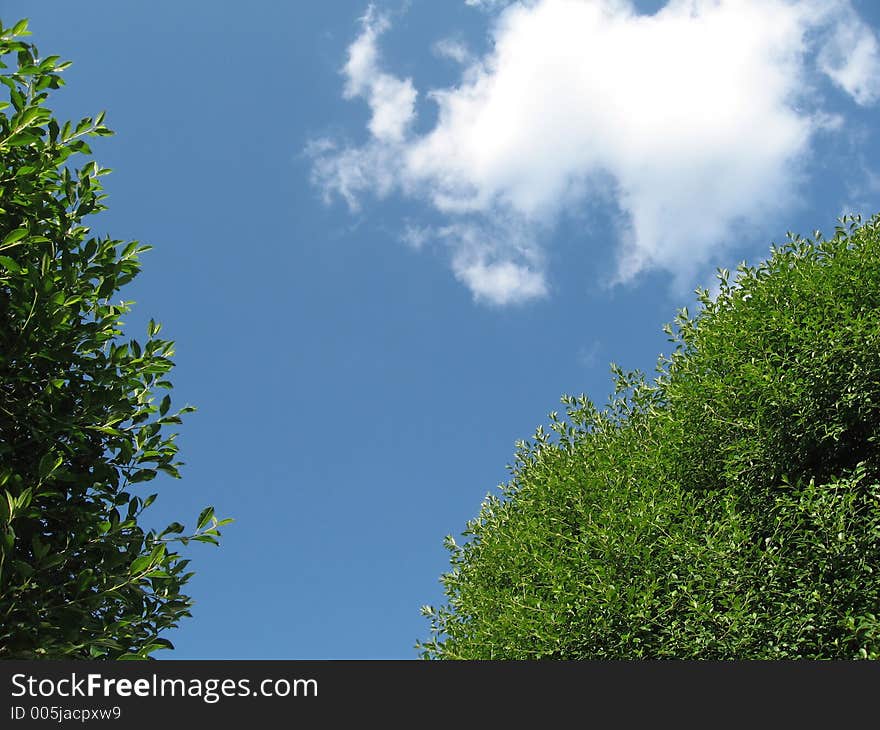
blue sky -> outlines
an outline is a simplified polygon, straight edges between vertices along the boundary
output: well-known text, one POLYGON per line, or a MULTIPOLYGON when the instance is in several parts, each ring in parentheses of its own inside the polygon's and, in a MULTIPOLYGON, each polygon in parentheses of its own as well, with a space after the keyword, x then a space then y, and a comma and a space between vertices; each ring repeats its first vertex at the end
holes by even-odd
POLYGON ((96 231, 152 244, 141 276, 122 293, 136 302, 126 333, 139 337, 152 316, 177 343, 174 402, 198 406, 179 434, 184 479, 154 482, 159 498, 151 509, 156 527, 175 519, 191 524, 205 504, 234 519, 218 549, 198 544, 192 553, 194 616, 169 637, 178 648, 166 658, 337 659, 415 658, 414 642, 429 637, 419 606, 443 601, 439 577, 448 565, 442 537, 459 534, 487 494, 507 478, 516 440, 529 438, 565 393, 586 393, 601 404, 609 393, 609 362, 650 371, 667 344, 660 327, 694 299, 695 286, 711 286, 715 267, 760 260, 787 232, 831 231, 841 213, 880 210, 880 149, 875 131, 880 90, 880 7, 866 0, 773 0, 642 2, 595 0, 280 3, 267 0, 133 3, 2 0, 3 24, 28 16, 38 49, 74 61, 51 105, 58 117, 77 118, 103 110, 116 135, 93 144, 97 159, 115 172, 105 179, 110 209, 92 222, 96 231))

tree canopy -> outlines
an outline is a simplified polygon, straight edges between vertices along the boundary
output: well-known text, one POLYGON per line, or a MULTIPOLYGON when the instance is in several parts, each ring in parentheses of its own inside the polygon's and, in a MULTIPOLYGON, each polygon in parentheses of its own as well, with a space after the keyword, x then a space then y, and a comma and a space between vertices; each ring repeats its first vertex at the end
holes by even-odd
POLYGON ((122 340, 122 319, 133 303, 113 299, 140 271, 139 256, 151 247, 92 234, 84 219, 106 209, 100 178, 109 172, 90 159, 77 168, 71 163, 91 155, 87 139, 113 133, 103 124, 104 114, 59 124, 45 104, 50 93, 64 84, 60 73, 70 64, 55 56, 41 57, 29 42, 26 20, 0 29, 0 80, 9 99, 0 103, 0 658, 143 658, 172 644, 161 634, 189 614, 192 600, 180 591, 192 574, 174 545, 192 540, 216 543, 220 523, 209 506, 201 514, 191 535, 176 521, 162 531, 145 530, 139 522, 157 494, 143 494, 144 485, 161 473, 179 477, 175 434, 167 432, 192 406, 172 411, 168 374, 173 366, 173 342, 159 338, 161 326, 150 320, 146 340, 122 340))
POLYGON ((549 431, 539 428, 533 440, 518 444, 511 480, 483 503, 478 516, 467 524, 462 545, 447 537, 452 567, 442 578, 448 603, 422 609, 431 622, 431 639, 418 644, 424 658, 456 659, 523 658, 565 659, 702 658, 709 659, 880 658, 880 459, 880 218, 845 217, 830 240, 817 231, 810 240, 792 235, 757 266, 742 265, 732 281, 729 271, 720 271, 717 297, 698 289, 700 308, 694 316, 682 309, 666 329, 675 351, 659 358, 654 379, 613 366, 614 393, 601 410, 586 397, 563 397, 566 415, 550 414, 549 431))

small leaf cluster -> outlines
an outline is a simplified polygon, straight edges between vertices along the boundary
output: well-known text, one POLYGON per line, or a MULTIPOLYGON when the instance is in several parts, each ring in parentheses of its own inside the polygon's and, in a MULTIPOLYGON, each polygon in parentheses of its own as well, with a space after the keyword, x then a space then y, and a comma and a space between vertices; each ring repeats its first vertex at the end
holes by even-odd
POLYGON ((0 658, 144 658, 172 643, 160 635, 190 613, 192 600, 180 591, 192 574, 174 545, 189 539, 217 543, 219 524, 211 508, 204 510, 191 536, 176 522, 163 531, 143 530, 138 521, 156 497, 139 491, 159 474, 180 477, 174 433, 167 432, 193 407, 172 410, 168 375, 173 366, 174 342, 160 338, 161 325, 150 321, 145 340, 123 340, 122 319, 133 304, 113 297, 140 272, 139 256, 151 247, 92 234, 83 219, 106 209, 100 178, 110 172, 92 160, 88 139, 110 135, 102 114, 60 124, 45 105, 50 92, 63 86, 62 72, 69 64, 54 56, 41 57, 36 47, 24 40, 29 34, 25 19, 10 27, 0 26, 0 80, 9 98, 0 104, 0 658))
POLYGON ((563 398, 565 417, 551 412, 549 432, 540 427, 533 440, 518 444, 510 481, 484 501, 478 516, 467 524, 462 545, 447 537, 452 568, 442 576, 447 604, 422 608, 431 625, 431 638, 418 644, 422 657, 440 659, 880 659, 880 224, 880 215, 864 223, 859 217, 842 218, 833 238, 792 236, 757 266, 740 265, 735 277, 721 269, 717 296, 699 289, 700 309, 694 316, 682 309, 666 328, 674 351, 658 359, 655 378, 613 366, 614 393, 601 409, 584 396, 563 398))

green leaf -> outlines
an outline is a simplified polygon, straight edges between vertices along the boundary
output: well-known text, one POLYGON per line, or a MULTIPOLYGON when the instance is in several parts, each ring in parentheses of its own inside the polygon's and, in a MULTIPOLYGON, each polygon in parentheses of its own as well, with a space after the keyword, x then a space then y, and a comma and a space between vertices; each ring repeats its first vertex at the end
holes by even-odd
POLYGON ((200 530, 210 523, 214 516, 214 507, 210 506, 203 509, 200 514, 197 521, 197 530, 200 530))
POLYGON ((6 504, 6 517, 7 521, 16 514, 17 506, 17 500, 7 489, 4 493, 6 504))
POLYGON ((33 495, 33 491, 31 487, 25 487, 16 499, 16 505, 19 510, 24 510, 30 505, 33 495))
POLYGON ((219 542, 216 537, 206 534, 202 534, 191 537, 194 542, 195 541, 208 543, 219 546, 219 542))
POLYGON ((12 567, 21 577, 26 579, 31 577, 35 573, 33 566, 21 560, 12 560, 12 567))
POLYGON ((60 467, 63 462, 63 457, 60 455, 49 451, 44 454, 39 463, 38 468, 38 475, 40 480, 44 480, 50 476, 60 467))
POLYGON ((157 475, 157 471, 153 469, 141 469, 137 471, 130 477, 129 482, 132 484, 153 480, 157 475))
POLYGON ((8 233, 0 244, 0 249, 8 247, 21 240, 28 235, 28 230, 25 228, 19 228, 8 233))
POLYGON ((49 544, 42 541, 38 535, 34 535, 31 540, 32 550, 37 561, 39 561, 46 556, 50 548, 49 544))
POLYGON ((18 125, 22 127, 29 126, 46 111, 39 108, 32 107, 23 112, 18 121, 18 125))
POLYGON ((16 261, 8 256, 4 256, 0 255, 0 264, 8 271, 14 274, 20 273, 22 269, 16 261))
POLYGON ((145 556, 141 556, 137 558, 131 563, 129 571, 132 576, 137 575, 142 573, 154 563, 150 555, 145 556))
POLYGON ((161 464, 157 466, 158 470, 171 476, 175 478, 180 478, 181 476, 179 470, 175 467, 171 465, 167 464, 161 464))

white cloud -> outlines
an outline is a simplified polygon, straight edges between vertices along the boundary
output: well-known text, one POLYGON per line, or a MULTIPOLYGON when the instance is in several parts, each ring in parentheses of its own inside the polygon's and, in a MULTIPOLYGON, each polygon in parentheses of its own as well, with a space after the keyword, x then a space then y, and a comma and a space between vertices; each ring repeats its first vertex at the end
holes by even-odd
POLYGON ((870 104, 880 99, 880 45, 874 32, 857 15, 850 5, 839 10, 840 17, 833 27, 830 37, 824 43, 820 51, 818 59, 820 68, 835 83, 862 105, 870 104))
POLYGON ((400 237, 401 241, 414 250, 420 250, 434 237, 434 233, 430 227, 422 226, 409 222, 405 226, 403 231, 400 237))
POLYGON ((500 220, 489 217, 477 222, 463 222, 440 228, 434 231, 435 238, 449 246, 452 252, 452 268, 456 278, 468 287, 476 301, 502 306, 514 303, 521 303, 546 296, 547 292, 541 252, 535 245, 529 232, 524 232, 515 220, 500 220))
POLYGON ((497 7, 509 4, 514 0, 465 0, 465 4, 469 6, 491 9, 497 7))
POLYGON ((376 12, 374 6, 370 6, 362 20, 363 32, 349 48, 349 57, 344 69, 346 80, 344 94, 345 98, 361 97, 367 100, 373 114, 368 126, 371 133, 378 140, 391 143, 398 142, 403 138, 408 127, 415 117, 415 105, 417 94, 410 79, 402 80, 381 71, 378 66, 378 38, 390 25, 387 19, 376 12))
POLYGON ((521 302, 544 296, 546 292, 543 275, 526 267, 507 260, 492 262, 479 257, 472 258, 462 252, 453 258, 453 269, 457 278, 468 286, 473 293, 475 300, 503 306, 515 302, 521 302))
POLYGON ((448 58, 460 64, 468 64, 473 62, 473 57, 470 51, 465 44, 458 40, 453 38, 444 38, 434 43, 433 50, 436 55, 442 58, 448 58))
MULTIPOLYGON (((339 194, 353 208, 364 195, 398 193, 429 202, 450 221, 435 230, 433 238, 450 246, 453 272, 479 300, 503 305, 545 296, 548 291, 541 248, 558 217, 596 196, 612 195, 626 222, 615 239, 585 240, 584 245, 615 245, 618 282, 627 281, 648 269, 667 269, 683 284, 737 236, 738 225, 768 219, 796 199, 814 134, 841 128, 842 116, 822 110, 816 84, 822 73, 861 105, 880 98, 880 59, 876 37, 846 0, 671 0, 653 16, 640 15, 628 0, 536 0, 509 4, 494 15, 491 50, 478 60, 459 54, 464 66, 459 84, 426 94, 438 107, 437 124, 423 135, 414 134, 416 91, 410 79, 402 80, 383 70, 377 41, 390 24, 370 7, 344 69, 346 96, 365 98, 371 110, 370 140, 360 147, 315 147, 313 178, 327 195, 339 194)), ((445 55, 460 53, 448 44, 445 55)))
POLYGON ((599 354, 602 349, 602 342, 595 340, 588 345, 581 345, 578 350, 576 360, 582 365, 588 368, 593 368, 599 364, 599 354))
POLYGON ((847 192, 848 198, 841 208, 839 216, 858 214, 867 220, 880 209, 880 176, 870 170, 864 159, 860 159, 852 179, 847 184, 847 192))
POLYGON ((360 197, 364 191, 369 190, 378 197, 385 197, 394 189, 401 172, 399 165, 400 161, 392 146, 374 143, 359 147, 341 147, 332 140, 324 138, 310 143, 305 152, 313 158, 311 181, 323 191, 325 202, 330 203, 335 194, 345 200, 352 212, 360 209, 360 197))

